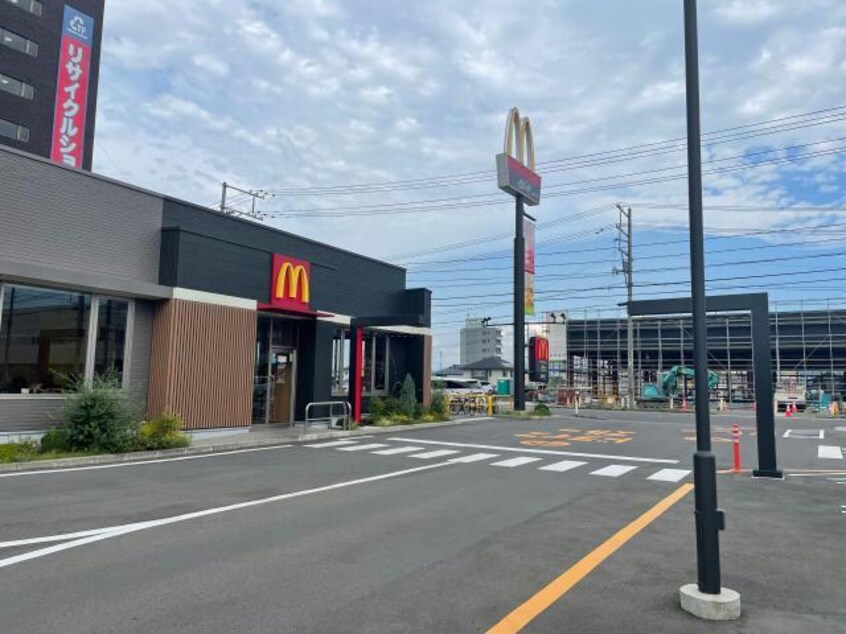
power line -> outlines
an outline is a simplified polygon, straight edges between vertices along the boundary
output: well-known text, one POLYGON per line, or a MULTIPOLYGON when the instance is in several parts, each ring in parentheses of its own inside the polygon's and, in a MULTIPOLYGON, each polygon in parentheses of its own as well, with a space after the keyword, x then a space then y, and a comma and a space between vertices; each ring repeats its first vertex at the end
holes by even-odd
MULTIPOLYGON (((487 180, 492 173, 491 169, 462 173, 411 179, 326 186, 316 186, 300 188, 266 188, 267 190, 280 195, 295 196, 320 195, 345 195, 375 192, 384 192, 388 188, 413 189, 419 186, 438 187, 467 184, 467 178, 477 180, 480 176, 487 180)), ((785 127, 789 128, 806 122, 778 125, 769 128, 765 126, 791 121, 795 122, 800 119, 827 120, 846 109, 846 104, 829 108, 800 113, 707 132, 702 134, 703 141, 707 142, 713 137, 719 138, 727 133, 764 127, 766 129, 758 132, 774 133, 785 127)), ((635 150, 654 149, 669 145, 681 144, 679 148, 673 147, 670 151, 684 150, 686 146, 686 136, 666 140, 637 144, 625 147, 539 162, 538 166, 548 166, 622 154, 628 154, 635 150)))

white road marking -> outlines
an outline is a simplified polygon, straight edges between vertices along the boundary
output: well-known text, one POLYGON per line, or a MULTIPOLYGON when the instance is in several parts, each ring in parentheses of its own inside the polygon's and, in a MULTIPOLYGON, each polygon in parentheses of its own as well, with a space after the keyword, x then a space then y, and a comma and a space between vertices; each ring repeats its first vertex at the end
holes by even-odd
POLYGON ((460 452, 454 450, 439 450, 418 454, 414 454, 409 457, 415 458, 422 459, 431 459, 455 454, 460 452))
MULTIPOLYGON (((416 438, 412 441, 421 444, 437 445, 455 447, 520 453, 568 456, 576 457, 593 458, 662 464, 678 464, 679 460, 636 457, 616 455, 610 455, 549 450, 486 445, 465 443, 424 440, 416 438)), ((393 437, 387 440, 407 442, 409 438, 393 437)))
POLYGON ((134 526, 135 524, 119 525, 90 530, 25 539, 0 542, 0 549, 18 547, 37 544, 58 542, 71 540, 120 530, 129 526, 134 526))
POLYGON ((839 475, 846 476, 846 471, 831 471, 823 473, 792 473, 786 475, 789 477, 827 477, 839 475))
POLYGON ((512 468, 541 460, 541 458, 529 457, 518 457, 516 458, 508 459, 500 462, 492 463, 492 466, 497 466, 501 467, 512 468))
POLYGON ((426 449, 423 447, 406 446, 400 447, 371 452, 377 455, 393 455, 406 453, 413 452, 423 451, 426 449))
POLYGON ((678 482, 692 472, 690 470, 674 469, 663 469, 648 477, 647 480, 652 480, 670 482, 678 482))
POLYGON ((356 440, 338 440, 340 441, 319 442, 321 443, 307 444, 303 445, 304 447, 317 448, 325 448, 338 447, 347 445, 356 444, 360 441, 356 440))
POLYGON ((627 465, 609 465, 598 470, 591 472, 591 475, 595 475, 609 477, 618 477, 637 468, 638 467, 627 465))
POLYGON ((222 457, 238 454, 274 450, 293 447, 291 445, 275 445, 277 446, 243 449, 221 452, 148 460, 130 461, 110 464, 40 470, 0 473, 0 478, 42 475, 83 471, 139 466, 170 462, 222 457))
POLYGON ((784 433, 783 438, 820 440, 825 438, 824 430, 820 429, 789 429, 784 433))
POLYGON ((818 445, 818 459, 834 459, 843 460, 843 454, 841 448, 837 446, 832 446, 818 445))
POLYGON ((450 462, 463 463, 471 463, 496 458, 500 456, 498 454, 478 453, 451 459, 450 462))
POLYGON ((571 470, 588 463, 584 462, 578 461, 561 461, 538 468, 541 470, 559 472, 563 472, 571 470))
POLYGON ((380 449, 380 448, 389 447, 389 445, 381 443, 374 443, 368 444, 342 447, 338 448, 338 451, 347 451, 351 452, 356 451, 362 451, 380 449))
POLYGON ((103 529, 96 529, 91 535, 65 543, 44 548, 0 560, 0 569, 9 566, 99 541, 138 531, 165 525, 178 523, 190 520, 306 496, 402 476, 452 465, 450 462, 441 462, 349 481, 341 482, 316 488, 303 490, 235 504, 148 521, 103 529))

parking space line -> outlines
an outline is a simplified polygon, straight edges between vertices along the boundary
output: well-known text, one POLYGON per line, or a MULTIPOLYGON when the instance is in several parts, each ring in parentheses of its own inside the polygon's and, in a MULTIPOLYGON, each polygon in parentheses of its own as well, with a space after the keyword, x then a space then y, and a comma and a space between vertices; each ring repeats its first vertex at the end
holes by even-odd
MULTIPOLYGON (((608 460, 618 460, 630 462, 638 462, 660 464, 678 464, 680 460, 650 458, 629 456, 587 453, 539 449, 523 448, 452 442, 426 440, 415 438, 414 443, 452 447, 467 448, 527 454, 535 454, 593 458, 608 460)), ((408 442, 409 438, 397 437, 387 438, 393 441, 408 442)))
POLYGON ((618 477, 637 468, 638 467, 627 465, 610 465, 589 473, 591 475, 595 475, 609 477, 618 477))
POLYGON ((668 482, 678 482, 692 472, 690 470, 672 469, 663 469, 648 477, 647 480, 663 481, 668 482))
POLYGON ((479 453, 451 459, 450 462, 463 463, 470 463, 477 462, 490 459, 499 458, 499 454, 479 453))
POLYGON ((492 466, 497 466, 501 467, 512 468, 541 460, 541 458, 531 457, 517 457, 494 463, 492 463, 492 466))
POLYGON ((578 461, 561 461, 541 467, 539 467, 539 470, 559 472, 563 472, 571 470, 588 463, 584 462, 578 461))
POLYGON ((514 634, 519 632, 590 574, 598 566, 649 525, 671 508, 694 488, 692 484, 686 483, 658 503, 645 513, 623 528, 538 592, 507 615, 498 623, 488 630, 487 634, 514 634))

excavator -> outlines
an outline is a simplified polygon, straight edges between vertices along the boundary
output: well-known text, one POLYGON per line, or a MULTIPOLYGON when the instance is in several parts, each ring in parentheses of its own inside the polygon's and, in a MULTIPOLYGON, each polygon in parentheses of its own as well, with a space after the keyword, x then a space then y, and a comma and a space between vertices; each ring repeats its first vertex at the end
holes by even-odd
MULTIPOLYGON (((676 397, 678 388, 678 380, 681 375, 685 380, 690 379, 691 384, 693 384, 695 373, 694 369, 683 366, 674 366, 660 375, 660 384, 650 383, 643 386, 642 396, 644 401, 651 402, 660 402, 669 400, 672 397, 676 397)), ((715 372, 708 370, 708 385, 710 392, 717 388, 719 381, 719 377, 715 372)))

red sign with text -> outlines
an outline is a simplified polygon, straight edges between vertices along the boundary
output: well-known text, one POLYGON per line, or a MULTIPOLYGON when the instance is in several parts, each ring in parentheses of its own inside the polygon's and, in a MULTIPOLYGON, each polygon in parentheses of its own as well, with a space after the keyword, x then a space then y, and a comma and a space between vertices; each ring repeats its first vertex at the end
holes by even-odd
POLYGON ((94 22, 92 18, 67 5, 65 9, 60 52, 51 153, 51 159, 56 162, 73 167, 82 167, 86 121, 89 81, 94 33, 94 22))

